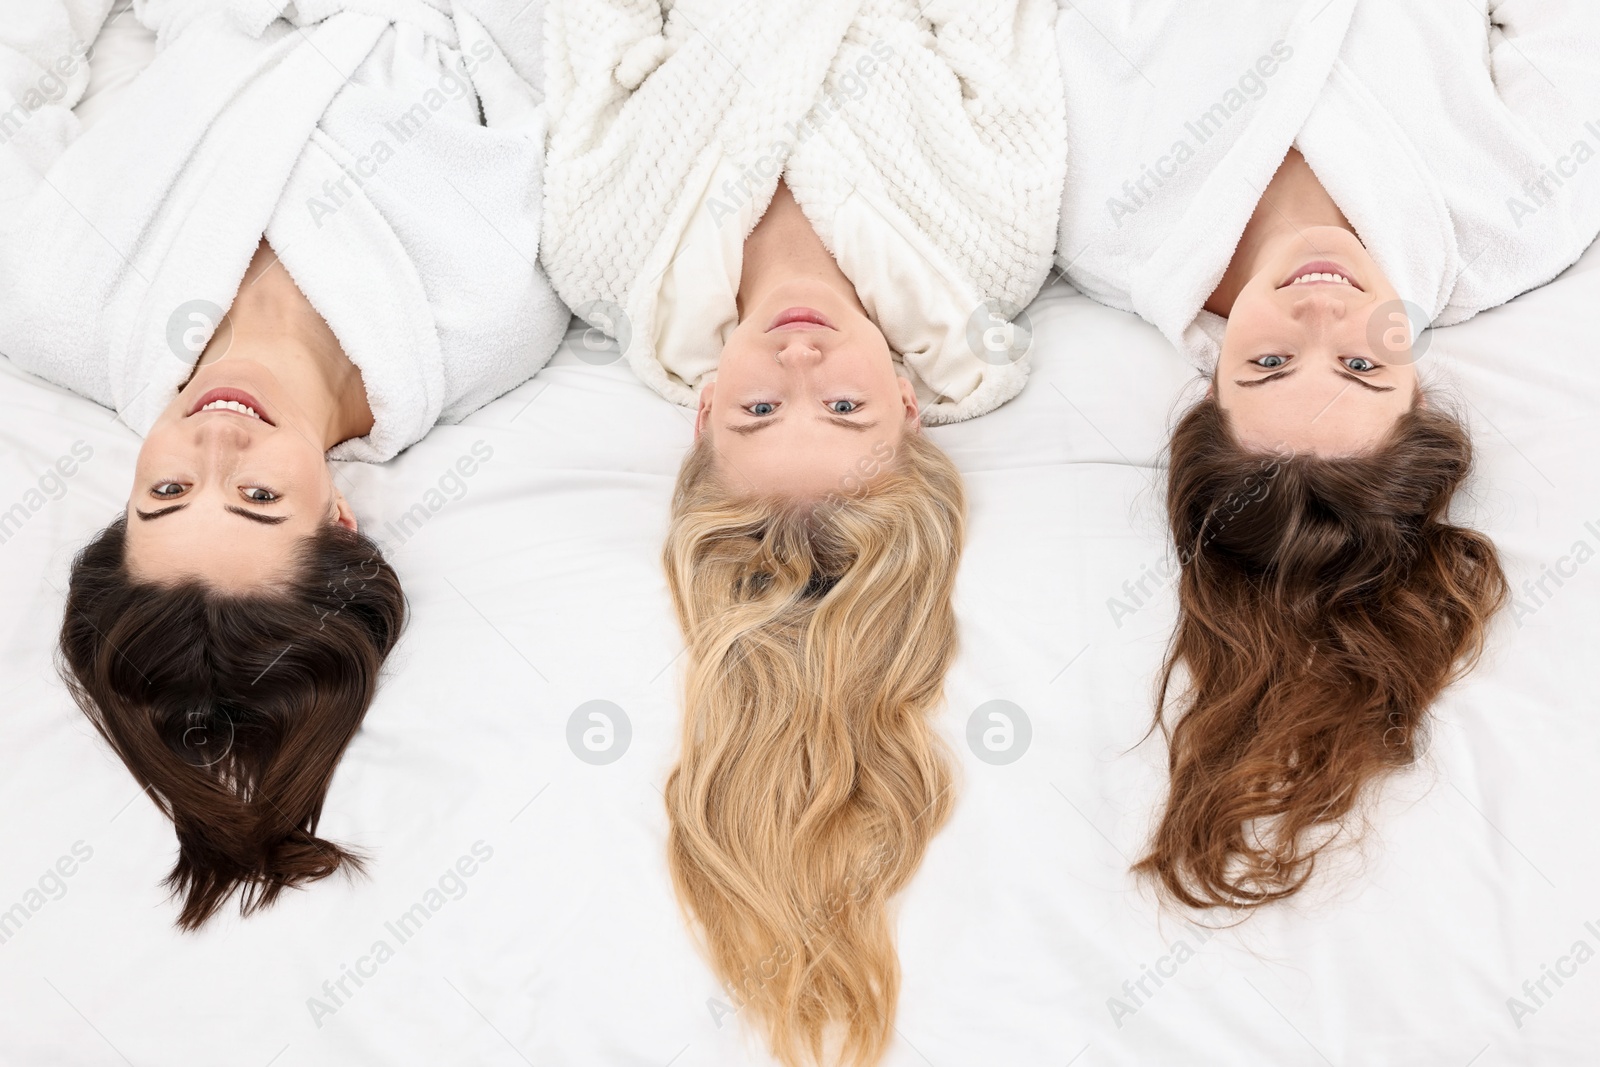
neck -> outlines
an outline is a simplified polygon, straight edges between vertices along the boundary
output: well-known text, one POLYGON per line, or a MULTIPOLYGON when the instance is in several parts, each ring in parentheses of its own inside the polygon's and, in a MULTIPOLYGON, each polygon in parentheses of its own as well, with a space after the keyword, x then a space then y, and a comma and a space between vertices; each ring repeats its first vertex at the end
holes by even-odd
POLYGON ((202 355, 199 367, 229 359, 249 360, 267 369, 283 385, 286 395, 280 399, 308 437, 320 438, 324 451, 343 441, 370 433, 374 422, 359 369, 348 359, 330 328, 310 304, 263 239, 227 315, 230 332, 220 332, 202 355))
POLYGON ((855 289, 802 212, 784 182, 780 180, 769 208, 745 240, 737 303, 740 319, 776 288, 795 281, 819 282, 828 286, 865 314, 855 289))
POLYGON ((1264 192, 1243 233, 1221 281, 1205 304, 1205 309, 1223 317, 1228 317, 1239 294, 1254 275, 1283 251, 1286 243, 1300 240, 1304 230, 1314 227, 1335 226, 1354 232, 1353 228, 1334 202, 1297 149, 1291 148, 1264 192))

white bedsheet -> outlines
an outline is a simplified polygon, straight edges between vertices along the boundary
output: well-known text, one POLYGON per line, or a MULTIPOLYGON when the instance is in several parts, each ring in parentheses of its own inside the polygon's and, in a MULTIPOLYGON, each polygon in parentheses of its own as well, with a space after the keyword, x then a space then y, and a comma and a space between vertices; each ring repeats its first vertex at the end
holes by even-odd
MULTIPOLYGON (((159 886, 176 849, 171 830, 70 702, 50 664, 69 558, 124 502, 138 441, 105 410, 0 364, 0 511, 20 501, 78 441, 93 454, 0 545, 0 921, 1 1065, 533 1064, 701 1067, 768 1062, 723 996, 680 921, 664 862, 663 782, 674 761, 680 646, 657 560, 673 474, 690 435, 689 417, 640 385, 621 362, 598 365, 576 329, 551 365, 523 387, 381 466, 341 465, 341 481, 363 523, 381 536, 478 445, 493 456, 392 553, 415 612, 380 694, 333 782, 322 832, 371 851, 370 879, 321 883, 245 923, 228 913, 196 935, 179 935, 159 886), (592 699, 625 709, 632 743, 614 763, 584 763, 567 745, 569 716, 592 699), (404 942, 387 926, 420 902, 428 917, 404 942), (368 973, 335 1002, 322 986, 350 966, 368 973)), ((1571 576, 1538 606, 1520 588, 1584 544, 1600 550, 1600 364, 1592 318, 1600 299, 1600 249, 1551 285, 1461 326, 1434 332, 1426 361, 1449 374, 1474 423, 1482 464, 1465 512, 1495 536, 1530 614, 1499 618, 1485 664, 1441 699, 1427 761, 1385 788, 1367 843, 1302 896, 1204 941, 1129 879, 1165 782, 1160 739, 1143 743, 1154 671, 1174 617, 1169 590, 1115 620, 1107 602, 1166 556, 1156 460, 1191 373, 1153 328, 1054 283, 1032 306, 1035 375, 1020 397, 988 417, 931 431, 967 474, 973 523, 956 595, 962 642, 938 723, 963 770, 958 806, 903 899, 898 925, 905 980, 890 1067, 1188 1065, 1591 1064, 1600 1056, 1600 962, 1567 958, 1579 940, 1600 951, 1594 820, 1600 812, 1599 558, 1560 564, 1571 576), (982 763, 965 742, 972 713, 992 699, 1020 705, 1032 724, 1031 747, 1010 765, 982 763), (1536 1006, 1522 987, 1549 967, 1575 972, 1536 1006), (1146 965, 1174 975, 1136 988, 1146 965), (1513 1020, 1508 996, 1536 1009, 1513 1020)))
MULTIPOLYGON (((689 415, 659 399, 577 331, 535 380, 382 466, 340 464, 341 482, 366 529, 387 543, 410 596, 414 618, 330 793, 323 833, 370 850, 370 878, 320 883, 245 923, 228 912, 196 935, 178 935, 159 884, 175 854, 173 833, 65 695, 51 662, 71 554, 123 506, 139 441, 108 412, 0 363, 0 1032, 0 1067, 466 1065, 693 1067, 769 1063, 686 935, 666 875, 661 787, 675 759, 680 646, 657 559, 673 476, 689 437, 689 415), (592 699, 623 708, 632 740, 614 763, 584 763, 567 744, 570 718, 592 699)), ((1600 1062, 1600 961, 1572 956, 1577 941, 1600 954, 1594 821, 1600 813, 1600 467, 1600 353, 1592 314, 1600 299, 1600 245, 1555 283, 1461 326, 1433 332, 1426 358, 1468 410, 1480 449, 1480 473, 1462 513, 1494 535, 1524 606, 1500 617, 1485 664, 1441 699, 1426 762, 1389 783, 1372 809, 1373 833, 1303 896, 1204 940, 1127 877, 1161 801, 1165 748, 1144 735, 1154 673, 1173 619, 1160 500, 1159 452, 1191 373, 1153 328, 1055 283, 1031 307, 1034 376, 1020 397, 983 419, 930 431, 966 472, 973 520, 956 596, 962 643, 939 724, 963 770, 959 804, 902 901, 899 930, 904 986, 889 1067, 1319 1067, 1585 1065, 1600 1062), (1012 764, 983 763, 965 741, 974 711, 997 699, 1024 709, 1033 740, 1012 764)), ((132 32, 97 45, 96 72, 110 95, 149 55, 132 32)))

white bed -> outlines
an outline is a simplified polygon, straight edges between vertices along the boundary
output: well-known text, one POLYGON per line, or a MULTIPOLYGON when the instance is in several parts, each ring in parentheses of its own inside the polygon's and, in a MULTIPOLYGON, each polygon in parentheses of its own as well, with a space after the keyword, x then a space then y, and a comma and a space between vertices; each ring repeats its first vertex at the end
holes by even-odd
MULTIPOLYGON (((769 1063, 696 951, 678 912, 664 862, 663 782, 675 759, 680 644, 657 560, 674 472, 689 439, 690 421, 573 332, 557 358, 532 381, 383 466, 342 465, 340 479, 365 528, 390 542, 414 612, 374 706, 334 780, 321 831, 370 852, 370 878, 323 882, 246 922, 229 911, 196 935, 179 935, 160 884, 176 851, 172 831, 71 703, 51 663, 69 559, 124 504, 138 440, 108 411, 0 363, 0 515, 19 502, 27 515, 0 535, 0 1063, 8 1066, 452 1064, 695 1067, 769 1063), (587 763, 568 744, 570 718, 595 699, 624 709, 632 741, 612 763, 587 763), (477 446, 493 455, 402 542, 391 530, 477 446), (81 441, 59 499, 27 495, 81 441)), ((1600 560, 1600 343, 1600 248, 1552 284, 1467 324, 1434 332, 1426 360, 1468 411, 1480 450, 1479 474, 1461 512, 1495 537, 1525 609, 1500 616, 1484 664, 1440 701, 1426 761, 1384 788, 1363 846, 1321 872, 1312 890, 1205 940, 1128 877, 1160 802, 1165 756, 1159 737, 1140 744, 1174 603, 1166 586, 1135 605, 1124 588, 1163 564, 1159 451, 1192 375, 1153 328, 1053 283, 1031 307, 1034 376, 1019 399, 976 421, 931 431, 968 476, 972 530, 956 594, 962 641, 938 724, 962 769, 959 804, 903 899, 898 922, 904 985, 888 1067, 1583 1065, 1600 1061, 1600 906, 1594 826, 1600 811, 1600 560), (995 699, 1025 710, 1032 744, 1011 764, 981 761, 965 740, 973 713, 995 699), (1557 566, 1571 574, 1535 603, 1522 584, 1557 566)))
MULTIPOLYGON (((673 472, 689 434, 688 416, 637 384, 622 364, 597 365, 578 333, 537 379, 381 467, 344 465, 346 490, 370 531, 397 521, 479 441, 494 451, 453 499, 393 551, 415 614, 376 703, 335 779, 322 829, 372 852, 370 879, 322 883, 245 923, 230 914, 193 936, 178 935, 159 886, 174 852, 173 833, 69 701, 50 663, 69 558, 122 503, 138 441, 105 410, 0 364, 0 506, 17 501, 80 440, 94 455, 0 547, 5 739, 0 750, 0 909, 25 904, 0 945, 0 1062, 19 1065, 412 1063, 702 1065, 765 1062, 736 1018, 715 1019, 721 993, 681 925, 664 865, 661 785, 674 760, 678 640, 656 560, 673 472), (590 699, 624 708, 632 743, 609 765, 580 761, 566 742, 569 716, 590 699), (404 945, 387 928, 481 840, 493 853, 404 945), (93 854, 31 909, 27 892, 79 842, 93 854), (321 987, 357 965, 373 974, 336 1003, 321 987), (359 963, 382 938, 395 956, 359 963)), ((1600 803, 1594 638, 1600 631, 1600 564, 1586 562, 1531 615, 1500 617, 1486 662, 1440 702, 1428 762, 1386 788, 1365 847, 1303 897, 1202 942, 1127 877, 1161 795, 1163 746, 1139 742, 1173 603, 1166 591, 1117 625, 1107 602, 1163 559, 1156 456, 1189 373, 1152 328, 1054 284, 1032 305, 1035 375, 1019 399, 981 420, 932 431, 968 475, 973 523, 957 591, 962 645, 939 724, 963 768, 960 804, 905 897, 899 924, 905 978, 893 1067, 1011 1064, 1581 1064, 1595 1061, 1600 964, 1585 964, 1517 1027, 1506 1002, 1581 941, 1600 948, 1593 827, 1600 803), (997 698, 1026 710, 1032 746, 1010 765, 980 762, 965 742, 970 715, 997 698), (1177 973, 1134 1001, 1122 987, 1148 965, 1177 973), (1161 962, 1181 937, 1196 958, 1161 962)), ((1434 337, 1427 359, 1448 369, 1476 427, 1482 462, 1469 511, 1497 539, 1518 588, 1583 542, 1600 547, 1600 362, 1585 319, 1600 300, 1600 251, 1545 289, 1434 337)))

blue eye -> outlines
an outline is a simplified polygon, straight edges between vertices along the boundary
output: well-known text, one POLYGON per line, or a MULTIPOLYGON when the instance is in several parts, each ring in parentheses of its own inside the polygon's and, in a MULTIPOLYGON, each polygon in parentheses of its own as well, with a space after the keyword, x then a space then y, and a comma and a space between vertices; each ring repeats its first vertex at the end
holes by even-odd
POLYGON ((830 410, 837 414, 848 414, 853 412, 857 407, 856 402, 849 400, 837 400, 829 403, 830 410))
POLYGON ((1351 370, 1357 372, 1368 372, 1377 369, 1377 365, 1371 360, 1364 357, 1356 356, 1346 358, 1346 366, 1351 370))
POLYGON ((748 406, 747 411, 752 414, 762 416, 770 414, 777 409, 775 405, 769 402, 759 402, 748 406))
POLYGON ((1251 361, 1257 365, 1267 369, 1274 369, 1283 366, 1287 361, 1286 357, 1276 354, 1268 354, 1251 361))

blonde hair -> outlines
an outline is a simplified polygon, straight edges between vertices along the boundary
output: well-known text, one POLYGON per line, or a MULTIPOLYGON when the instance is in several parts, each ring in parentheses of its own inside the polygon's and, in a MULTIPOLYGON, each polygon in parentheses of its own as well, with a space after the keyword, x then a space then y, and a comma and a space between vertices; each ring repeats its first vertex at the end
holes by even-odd
POLYGON ((669 861, 679 900, 698 928, 711 962, 741 1008, 750 1007, 775 1056, 788 1067, 820 1060, 837 1035, 840 1062, 874 1064, 888 1046, 900 980, 888 901, 907 883, 951 808, 952 768, 929 722, 956 646, 951 592, 963 540, 965 505, 960 476, 946 456, 921 433, 907 433, 895 452, 883 443, 858 468, 864 477, 815 502, 740 496, 720 482, 709 437, 702 437, 681 466, 663 560, 688 652, 681 758, 664 791, 670 820, 669 861))

